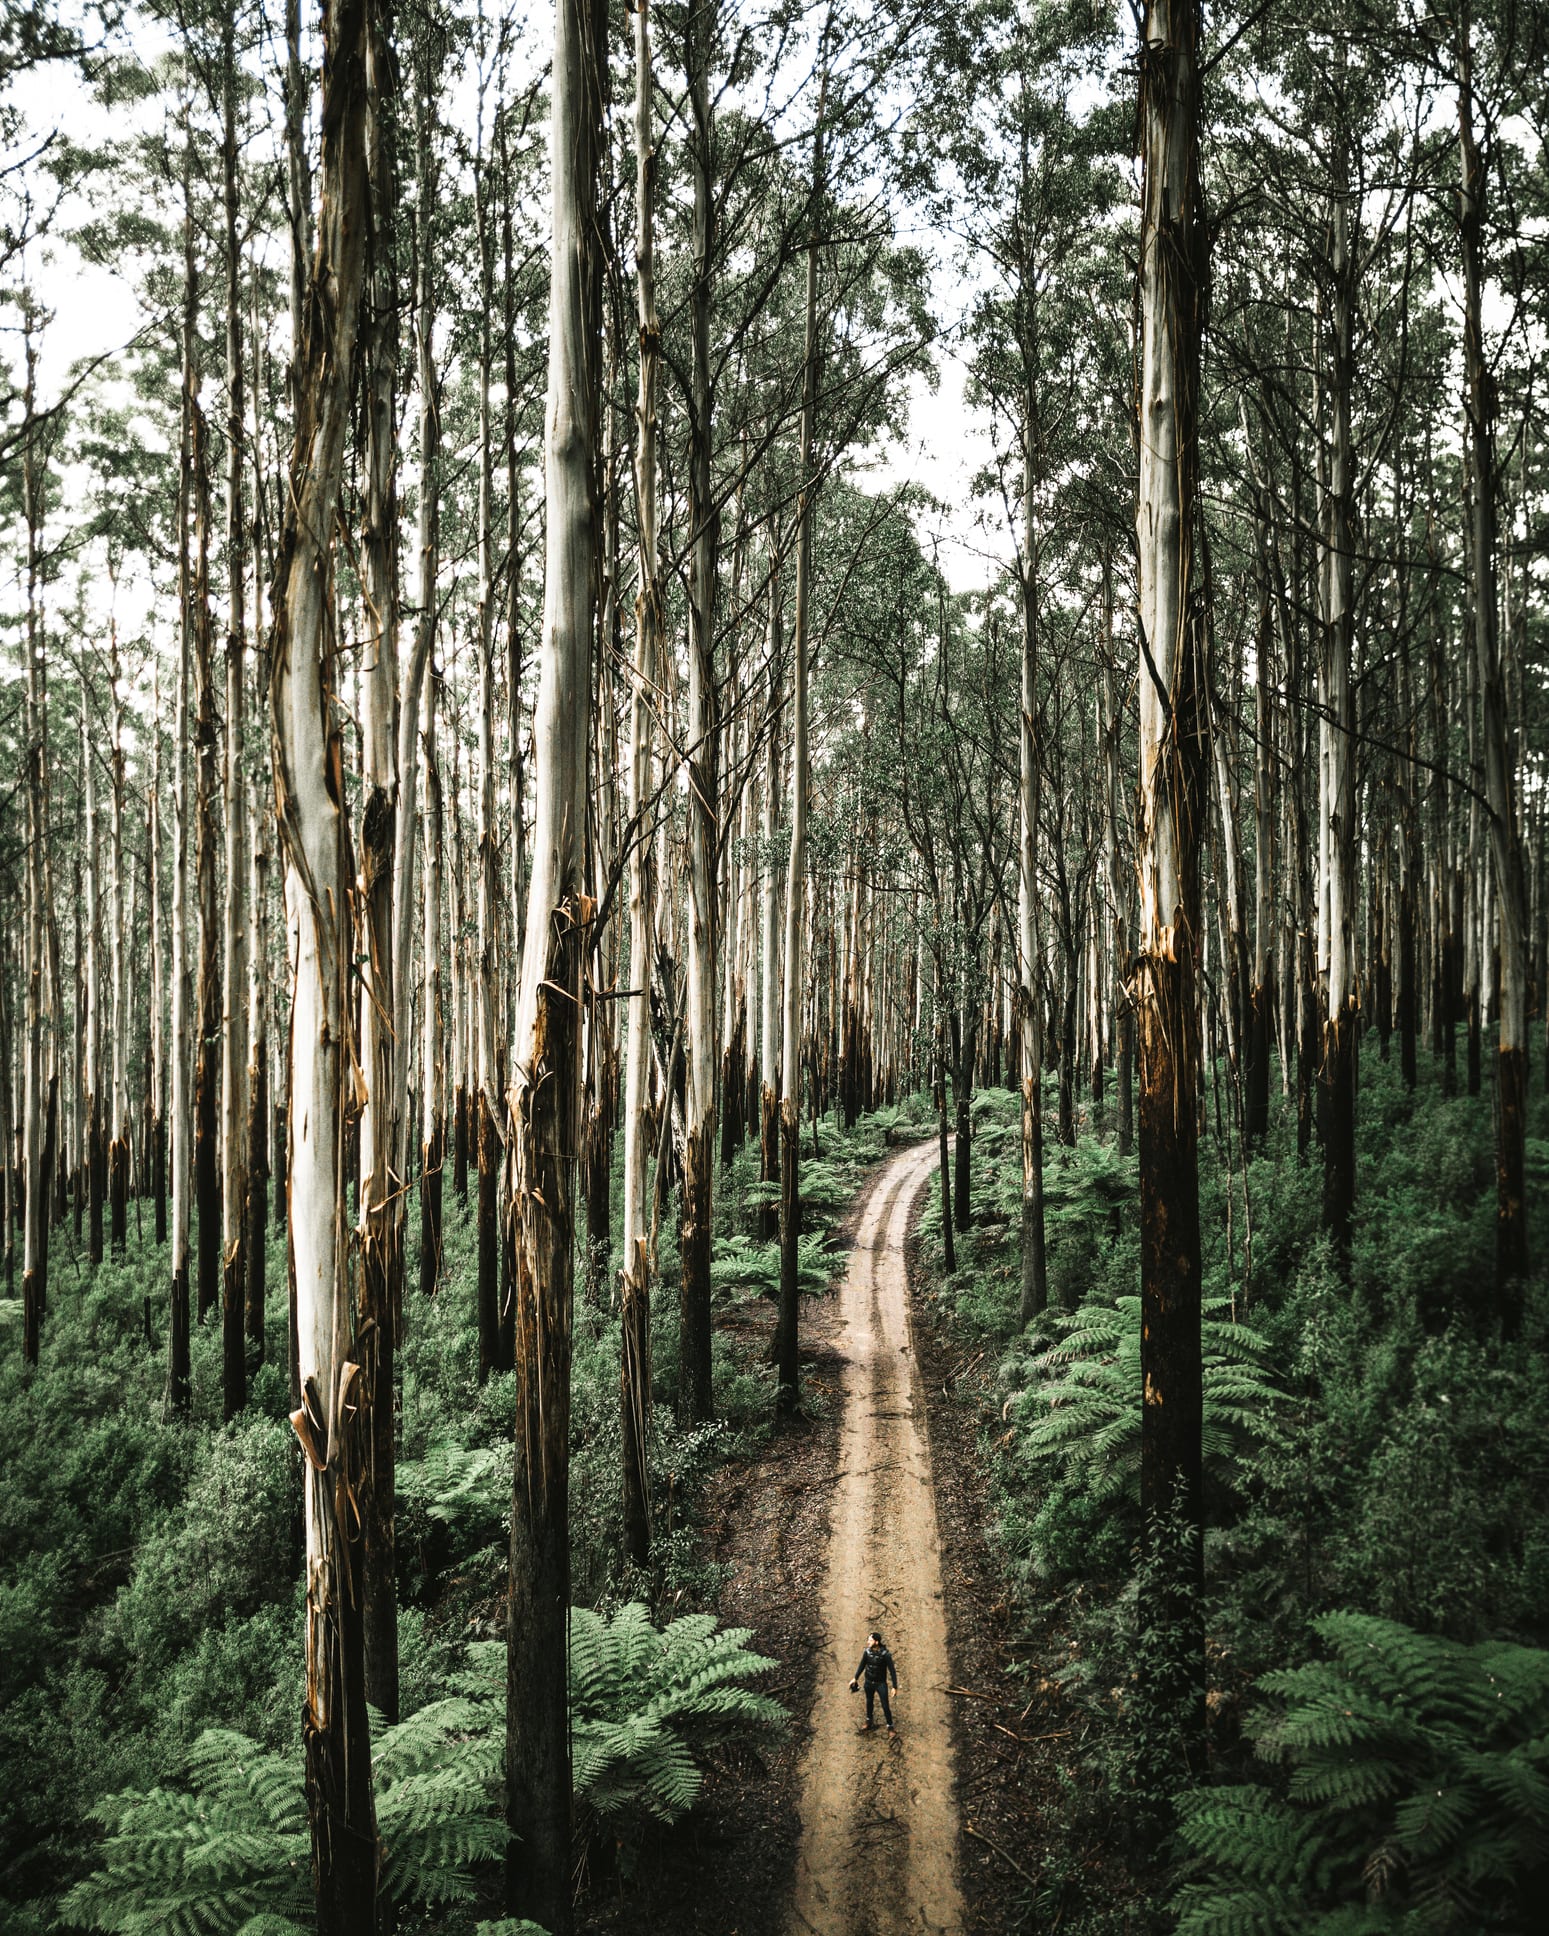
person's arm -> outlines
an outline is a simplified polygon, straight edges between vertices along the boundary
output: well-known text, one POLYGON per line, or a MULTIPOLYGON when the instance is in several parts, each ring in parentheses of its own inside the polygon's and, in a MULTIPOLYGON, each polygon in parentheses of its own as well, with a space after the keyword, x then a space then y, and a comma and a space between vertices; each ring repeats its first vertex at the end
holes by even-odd
POLYGON ((898 1679, 896 1669, 896 1665, 889 1651, 887 1658, 887 1665, 894 1691, 898 1689, 898 1679))

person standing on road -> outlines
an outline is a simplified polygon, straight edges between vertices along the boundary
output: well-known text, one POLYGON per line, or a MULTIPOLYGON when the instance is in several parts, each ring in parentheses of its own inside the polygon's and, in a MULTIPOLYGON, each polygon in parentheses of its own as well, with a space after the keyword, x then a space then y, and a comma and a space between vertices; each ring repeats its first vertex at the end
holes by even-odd
POLYGON ((856 1692, 863 1679, 866 1698, 867 1718, 860 1732, 870 1731, 874 1725, 874 1703, 879 1692, 888 1735, 896 1735, 889 1699, 888 1684, 890 1678, 893 1690, 897 1692, 898 1682, 895 1663, 879 1632, 871 1631, 850 1685, 850 1692, 856 1692))

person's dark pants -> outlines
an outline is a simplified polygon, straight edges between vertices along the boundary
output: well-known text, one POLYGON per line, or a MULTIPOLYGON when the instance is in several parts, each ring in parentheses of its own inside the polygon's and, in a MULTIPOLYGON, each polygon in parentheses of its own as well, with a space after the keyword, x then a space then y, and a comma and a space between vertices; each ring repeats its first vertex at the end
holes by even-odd
POLYGON ((885 1682, 875 1687, 868 1682, 865 1687, 867 1718, 867 1727, 874 1725, 874 1704, 876 1697, 880 1695, 886 1725, 891 1728, 893 1724, 889 1700, 888 1686, 885 1682))

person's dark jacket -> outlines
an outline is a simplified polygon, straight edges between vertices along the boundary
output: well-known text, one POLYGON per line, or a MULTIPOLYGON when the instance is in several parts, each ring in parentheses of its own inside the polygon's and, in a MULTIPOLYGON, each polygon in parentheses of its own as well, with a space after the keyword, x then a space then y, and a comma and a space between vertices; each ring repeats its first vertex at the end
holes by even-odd
POLYGON ((896 1667, 890 1652, 885 1646, 877 1649, 868 1648, 863 1652, 853 1678, 857 1680, 862 1680, 867 1688, 875 1689, 884 1686, 890 1677, 893 1689, 898 1687, 896 1667))

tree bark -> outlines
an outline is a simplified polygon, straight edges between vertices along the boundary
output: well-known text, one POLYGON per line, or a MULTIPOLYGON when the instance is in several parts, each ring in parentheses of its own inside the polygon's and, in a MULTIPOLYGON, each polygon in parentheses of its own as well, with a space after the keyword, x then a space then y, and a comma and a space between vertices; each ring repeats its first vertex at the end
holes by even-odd
POLYGON ((1337 184, 1330 208, 1329 271, 1332 293, 1327 339, 1331 447, 1328 453, 1319 580, 1320 862, 1319 980, 1321 987, 1320 1115, 1323 1127, 1323 1223, 1342 1262, 1348 1267, 1355 1193, 1355 1063, 1357 1039, 1354 717, 1352 674, 1354 541, 1354 482, 1351 431, 1355 266, 1349 231, 1350 191, 1337 184))
POLYGON ((800 1090, 802 1066, 803 945, 806 905, 806 849, 810 786, 808 732, 808 639, 811 596, 814 438, 821 375, 817 327, 818 221, 825 180, 824 141, 827 76, 825 49, 814 138, 811 226, 806 254, 803 389, 798 451, 797 556, 791 680, 792 758, 790 852, 787 878, 780 1115, 780 1294, 774 1349, 780 1409, 794 1411, 799 1399, 800 1090))
POLYGON ((1460 234, 1465 286, 1464 349, 1466 424, 1472 471, 1473 628, 1482 708, 1482 734, 1498 929, 1500 992, 1496 1126, 1497 1203, 1494 1292, 1497 1320, 1508 1339, 1520 1333, 1529 1260, 1525 1179, 1528 961, 1526 887, 1518 829, 1516 788, 1499 637, 1498 538, 1494 380, 1486 353, 1483 327, 1484 229, 1487 176, 1475 139, 1473 63, 1467 0, 1458 19, 1457 65, 1461 171, 1460 234))
POLYGON ((620 1283, 622 1476, 624 1547, 631 1564, 646 1566, 651 1543, 649 1460, 651 1410, 647 1180, 651 1051, 650 986, 655 890, 653 843, 644 821, 651 791, 652 761, 651 724, 659 662, 662 610, 657 544, 657 460, 660 329, 655 296, 654 219, 657 159, 654 135, 649 0, 636 0, 634 20, 635 53, 636 271, 639 350, 635 477, 639 557, 635 657, 630 713, 629 991, 624 1086, 624 1158, 622 1264, 620 1283))
POLYGON ((553 199, 546 452, 545 608, 539 694, 534 720, 535 807, 533 857, 511 1078, 508 1212, 515 1220, 516 1447, 511 1545, 506 1774, 508 1821, 514 1841, 507 1867, 507 1907, 561 1936, 571 1932, 571 1781, 566 1657, 569 1592, 568 1455, 576 1151, 580 1124, 582 968, 591 909, 583 891, 591 649, 594 630, 601 269, 596 227, 607 18, 596 0, 560 0, 556 11, 551 138, 553 199))
POLYGON ((227 493, 225 541, 229 599, 225 662, 225 714, 224 781, 226 890, 223 917, 221 1084, 221 1178, 223 1409, 228 1422, 246 1406, 246 1285, 248 1266, 248 925, 245 895, 249 881, 245 748, 245 573, 248 560, 244 529, 243 484, 245 397, 238 227, 235 0, 230 0, 222 16, 222 173, 226 279, 227 493))
POLYGON ((714 129, 708 71, 717 28, 718 0, 695 0, 685 29, 685 67, 691 130, 689 146, 693 189, 692 263, 689 299, 692 368, 689 419, 689 504, 690 544, 687 754, 687 1110, 682 1204, 679 1415, 688 1424, 712 1416, 710 1271, 716 1112, 716 971, 719 951, 717 878, 719 789, 714 640, 719 522, 711 487, 713 397, 710 367, 711 256, 714 245, 714 129))
POLYGON ((1142 25, 1140 100, 1142 215, 1140 266, 1140 478, 1137 511, 1140 604, 1138 861, 1140 916, 1135 984, 1140 1071, 1139 1107, 1143 1398, 1140 1470, 1146 1564, 1141 1587, 1140 1687, 1150 1791, 1173 1786, 1166 1773, 1180 1745, 1192 1766, 1203 1752, 1204 1710, 1200 1296, 1201 1276, 1197 1151, 1199 1048, 1195 982, 1199 924, 1198 846, 1204 801, 1205 703, 1194 552, 1198 514, 1198 380, 1208 244, 1199 173, 1198 0, 1149 0, 1142 25))
POLYGON ((395 1348, 401 1323, 403 1230, 397 1116, 397 1047, 409 1019, 397 1006, 394 942, 399 809, 398 730, 397 280, 394 263, 397 176, 394 134, 395 65, 385 7, 370 7, 366 40, 366 148, 369 223, 359 345, 365 441, 365 500, 361 552, 365 629, 359 680, 362 771, 354 926, 360 969, 360 1067, 365 1079, 358 1120, 358 1234, 361 1267, 356 1351, 366 1396, 361 1425, 363 1469, 359 1501, 362 1529, 364 1650, 367 1697, 391 1723, 399 1716, 395 1539, 395 1348))
POLYGON ((376 1929, 379 1867, 366 1702, 362 1539, 356 1507, 369 1457, 371 1383, 362 1375, 349 1295, 343 1084, 351 1033, 345 909, 347 882, 342 741, 333 713, 332 548, 351 407, 367 240, 369 77, 373 23, 369 0, 331 0, 324 13, 325 90, 317 252, 304 304, 297 425, 277 571, 271 678, 276 803, 295 948, 290 1050, 288 1243, 296 1298, 302 1402, 292 1419, 305 1454, 306 1688, 303 1724, 319 1930, 331 1936, 367 1936, 376 1929))

